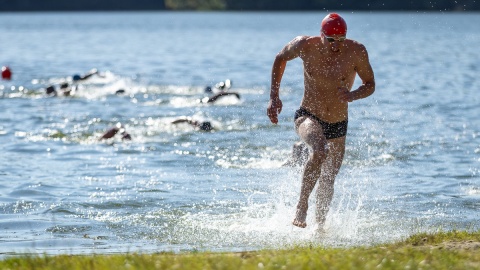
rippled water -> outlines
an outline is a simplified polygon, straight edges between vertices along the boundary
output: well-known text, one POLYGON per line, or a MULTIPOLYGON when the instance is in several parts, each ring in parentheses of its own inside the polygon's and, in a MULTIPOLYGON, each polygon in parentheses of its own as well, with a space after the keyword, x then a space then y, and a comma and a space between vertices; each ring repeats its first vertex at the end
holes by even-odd
MULTIPOLYGON (((287 246, 312 242, 327 246, 367 245, 397 240, 416 232, 443 229, 478 229, 480 201, 480 125, 478 109, 480 94, 478 50, 480 17, 474 13, 345 13, 350 37, 366 44, 376 76, 377 90, 373 96, 351 104, 346 156, 335 186, 336 192, 327 221, 326 235, 318 237, 312 225, 302 230, 291 225, 300 184, 300 168, 281 167, 297 138, 293 130, 293 114, 301 100, 303 80, 300 60, 287 65, 281 96, 285 104, 278 126, 271 125, 265 114, 269 93, 270 68, 274 57, 284 44, 298 35, 316 35, 324 13, 29 13, 9 14, 0 15, 0 65, 9 65, 13 72, 13 81, 0 81, 0 254, 32 253, 67 254, 201 250, 236 251, 287 246), (79 85, 75 96, 51 98, 44 95, 44 87, 70 80, 73 74, 81 74, 95 67, 105 74, 105 78, 95 77, 79 85), (205 96, 204 87, 229 78, 233 83, 232 91, 240 92, 241 99, 227 97, 212 105, 197 103, 205 96), (171 121, 181 116, 212 121, 215 131, 200 132, 187 125, 172 125, 171 121), (123 143, 118 136, 108 141, 97 141, 102 133, 120 121, 134 139, 123 143), (117 89, 126 89, 125 95, 114 95, 117 89)), ((312 206, 307 222, 313 224, 312 206)))

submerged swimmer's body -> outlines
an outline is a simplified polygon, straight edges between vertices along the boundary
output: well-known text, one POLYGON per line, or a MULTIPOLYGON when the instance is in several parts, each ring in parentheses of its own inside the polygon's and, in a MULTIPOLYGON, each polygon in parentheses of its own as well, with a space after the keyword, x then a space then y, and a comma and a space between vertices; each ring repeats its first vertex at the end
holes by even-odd
POLYGON ((326 16, 322 22, 322 28, 319 36, 298 36, 290 42, 277 54, 272 69, 272 78, 270 100, 267 113, 272 123, 278 123, 278 115, 282 109, 282 103, 279 97, 280 84, 287 62, 299 57, 303 60, 304 74, 304 95, 299 109, 296 113, 295 122, 295 129, 300 138, 308 148, 308 158, 305 162, 299 200, 293 225, 303 228, 307 226, 306 221, 309 197, 318 180, 319 183, 316 194, 316 221, 320 227, 323 227, 333 195, 334 182, 342 163, 345 150, 345 136, 347 131, 348 115, 348 102, 367 97, 373 93, 375 88, 374 74, 369 61, 366 49, 363 45, 353 40, 346 39, 346 22, 337 14, 333 13, 326 16), (362 80, 362 84, 358 89, 351 91, 356 75, 362 80))

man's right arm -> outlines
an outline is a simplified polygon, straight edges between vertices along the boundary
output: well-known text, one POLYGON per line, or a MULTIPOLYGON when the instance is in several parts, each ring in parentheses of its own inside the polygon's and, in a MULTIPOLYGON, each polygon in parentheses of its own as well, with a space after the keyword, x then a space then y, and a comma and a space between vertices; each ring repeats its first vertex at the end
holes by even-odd
POLYGON ((306 37, 302 36, 298 36, 287 44, 276 56, 272 67, 271 78, 271 84, 270 101, 267 109, 267 113, 272 123, 277 124, 278 122, 278 114, 281 113, 282 107, 282 103, 279 97, 279 91, 281 82, 286 66, 287 62, 300 56, 301 48, 305 42, 306 37))

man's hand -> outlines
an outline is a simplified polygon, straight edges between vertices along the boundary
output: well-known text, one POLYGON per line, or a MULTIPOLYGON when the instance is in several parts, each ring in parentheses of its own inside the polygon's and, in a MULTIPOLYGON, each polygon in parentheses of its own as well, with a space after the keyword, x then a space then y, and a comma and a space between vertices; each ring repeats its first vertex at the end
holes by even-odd
POLYGON ((345 87, 338 87, 338 97, 340 101, 345 102, 352 102, 353 100, 353 96, 351 92, 345 87))
POLYGON ((280 114, 282 110, 283 105, 281 100, 277 98, 278 99, 270 99, 269 104, 267 108, 267 114, 273 124, 277 124, 278 122, 278 114, 280 114))

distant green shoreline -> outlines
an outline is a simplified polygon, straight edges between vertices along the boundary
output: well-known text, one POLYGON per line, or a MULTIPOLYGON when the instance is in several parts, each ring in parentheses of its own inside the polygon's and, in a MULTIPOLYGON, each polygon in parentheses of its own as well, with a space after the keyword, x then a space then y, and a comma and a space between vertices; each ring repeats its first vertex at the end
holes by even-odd
POLYGON ((283 250, 268 250, 233 253, 191 252, 178 254, 172 253, 108 255, 74 255, 40 256, 22 255, 5 259, 0 261, 0 269, 126 269, 289 269, 463 269, 480 269, 480 232, 451 231, 431 234, 423 233, 412 236, 403 241, 389 244, 383 244, 371 247, 333 248, 328 248, 308 246, 301 246, 283 250))

